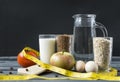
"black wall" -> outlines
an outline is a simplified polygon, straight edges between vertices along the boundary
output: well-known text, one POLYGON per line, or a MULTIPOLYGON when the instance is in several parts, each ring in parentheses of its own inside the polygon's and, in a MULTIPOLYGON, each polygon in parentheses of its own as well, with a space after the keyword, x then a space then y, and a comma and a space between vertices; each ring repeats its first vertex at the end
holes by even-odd
POLYGON ((97 15, 96 21, 100 22, 104 24, 108 30, 109 34, 110 37, 111 35, 114 39, 114 44, 113 55, 120 55, 120 36, 119 32, 120 28, 120 0, 0 0, 0 56, 7 56, 9 55, 14 56, 18 54, 25 46, 29 46, 33 48, 38 50, 39 49, 38 42, 38 35, 42 33, 62 33, 71 34, 73 29, 73 22, 72 15, 79 13, 92 13, 97 15))

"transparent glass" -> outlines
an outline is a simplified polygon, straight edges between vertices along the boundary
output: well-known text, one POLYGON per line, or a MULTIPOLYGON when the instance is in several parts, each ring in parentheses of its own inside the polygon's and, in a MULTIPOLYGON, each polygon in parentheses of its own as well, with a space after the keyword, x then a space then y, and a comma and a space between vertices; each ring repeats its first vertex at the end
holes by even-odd
POLYGON ((96 28, 102 29, 101 30, 102 32, 104 37, 107 36, 108 36, 107 30, 106 29, 103 24, 99 23, 95 21, 96 15, 94 14, 76 14, 73 16, 74 20, 74 26, 73 33, 72 48, 72 55, 73 53, 77 61, 78 60, 80 59, 85 60, 89 60, 93 58, 93 43, 92 38, 95 37, 96 37, 96 28))
POLYGON ((93 44, 94 56, 94 60, 96 64, 97 62, 99 69, 99 71, 109 71, 109 69, 111 61, 112 56, 113 42, 113 38, 111 37, 94 37, 93 40, 93 44))
POLYGON ((56 35, 50 34, 40 34, 39 37, 39 48, 40 56, 40 60, 44 62, 45 63, 49 64, 50 62, 50 58, 53 53, 55 53, 55 39, 56 35))

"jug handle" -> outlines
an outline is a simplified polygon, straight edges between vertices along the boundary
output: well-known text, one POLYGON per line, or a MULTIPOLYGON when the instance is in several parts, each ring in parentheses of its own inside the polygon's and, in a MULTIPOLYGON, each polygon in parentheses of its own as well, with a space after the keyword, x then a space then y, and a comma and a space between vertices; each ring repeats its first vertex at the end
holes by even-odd
POLYGON ((98 22, 96 22, 95 27, 95 28, 99 28, 103 33, 104 38, 105 37, 108 37, 108 32, 105 26, 102 24, 98 22))

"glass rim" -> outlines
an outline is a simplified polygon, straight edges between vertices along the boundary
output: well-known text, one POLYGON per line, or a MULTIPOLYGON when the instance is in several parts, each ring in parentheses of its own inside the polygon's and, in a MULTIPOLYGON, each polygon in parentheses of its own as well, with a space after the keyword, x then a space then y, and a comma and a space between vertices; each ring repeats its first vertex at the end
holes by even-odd
POLYGON ((72 34, 39 34, 39 36, 45 36, 43 35, 47 36, 45 35, 51 36, 49 35, 53 36, 62 35, 74 35, 72 34))
POLYGON ((95 38, 114 38, 112 37, 92 37, 95 38))
POLYGON ((89 18, 94 17, 95 19, 96 15, 94 14, 76 14, 72 16, 73 18, 80 17, 89 18))
POLYGON ((39 38, 42 37, 56 37, 56 35, 54 34, 39 34, 39 38))
POLYGON ((93 39, 97 38, 96 39, 98 38, 102 38, 106 39, 113 40, 113 37, 93 37, 93 39))

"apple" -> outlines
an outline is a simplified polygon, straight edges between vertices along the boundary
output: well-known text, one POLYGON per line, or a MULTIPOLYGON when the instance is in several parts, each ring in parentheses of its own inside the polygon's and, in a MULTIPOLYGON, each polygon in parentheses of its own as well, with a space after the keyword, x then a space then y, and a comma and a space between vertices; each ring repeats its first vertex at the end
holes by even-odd
POLYGON ((54 66, 55 66, 69 70, 72 69, 75 64, 75 60, 72 54, 71 54, 67 52, 56 52, 58 53, 54 53, 51 57, 50 60, 50 64, 54 66))
MULTIPOLYGON (((25 58, 24 55, 24 53, 22 52, 20 52, 17 57, 17 61, 20 66, 24 67, 28 67, 34 65, 36 64, 30 60, 25 58)), ((25 50, 26 53, 37 58, 39 58, 39 55, 35 52, 31 50, 25 50)))

